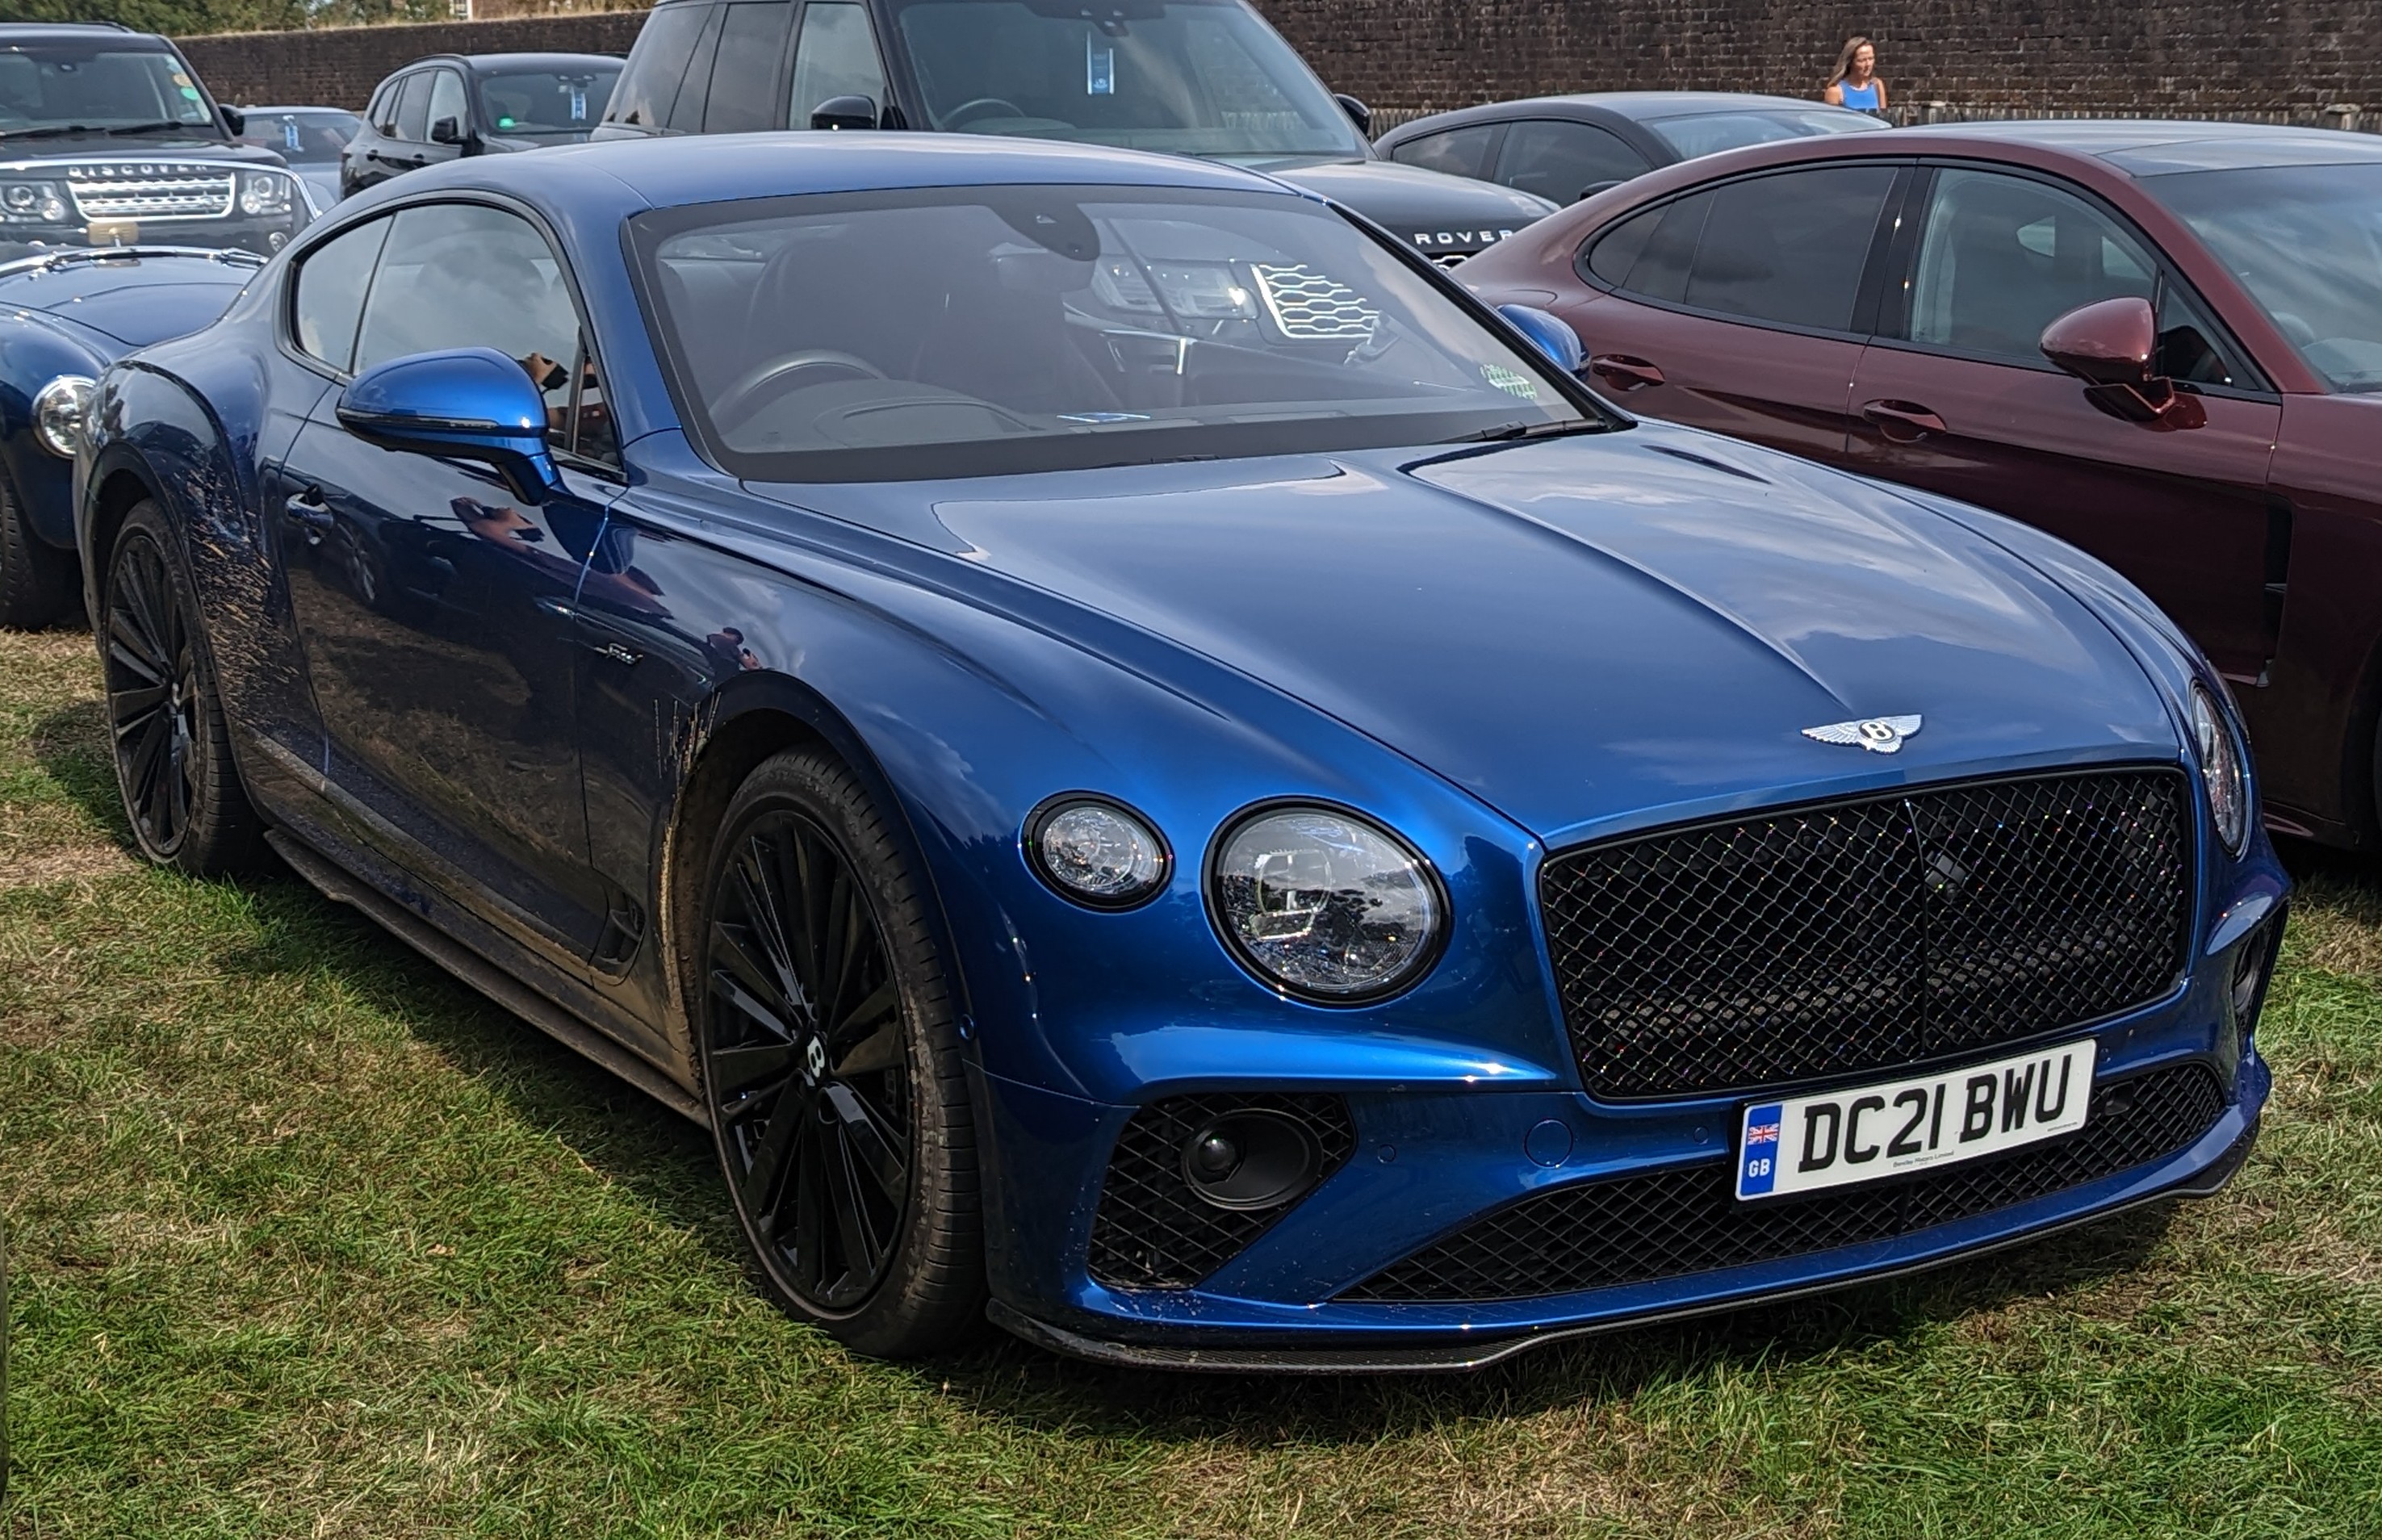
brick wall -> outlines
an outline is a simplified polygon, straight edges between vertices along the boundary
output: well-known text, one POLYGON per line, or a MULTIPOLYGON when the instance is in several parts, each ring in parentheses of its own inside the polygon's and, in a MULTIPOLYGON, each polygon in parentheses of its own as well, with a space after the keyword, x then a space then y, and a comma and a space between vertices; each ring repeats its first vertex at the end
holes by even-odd
POLYGON ((2382 104, 2382 12, 2372 0, 1257 0, 1271 18, 1332 86, 1383 107, 1439 109, 1524 95, 1619 89, 1728 89, 1816 96, 1846 36, 1863 31, 1877 41, 1882 74, 1895 101, 2069 114, 2276 115, 2314 119, 2337 104, 2382 104))
MULTIPOLYGON (((1876 38, 1890 93, 1903 104, 1936 100, 1983 111, 2266 116, 2321 120, 2326 109, 2349 103, 2382 106, 2382 15, 2371 0, 1257 0, 1330 85, 1398 115, 1550 92, 1626 89, 1739 89, 1815 96, 1846 34, 1860 30, 1876 38)), ((634 10, 473 22, 214 36, 182 41, 204 79, 227 102, 324 102, 358 107, 388 70, 426 53, 529 49, 625 53, 644 16, 634 10)))
POLYGON ((645 18, 643 10, 499 20, 326 29, 286 32, 218 34, 176 40, 215 96, 227 104, 328 104, 361 110, 379 79, 413 59, 431 54, 528 51, 626 54, 645 18))

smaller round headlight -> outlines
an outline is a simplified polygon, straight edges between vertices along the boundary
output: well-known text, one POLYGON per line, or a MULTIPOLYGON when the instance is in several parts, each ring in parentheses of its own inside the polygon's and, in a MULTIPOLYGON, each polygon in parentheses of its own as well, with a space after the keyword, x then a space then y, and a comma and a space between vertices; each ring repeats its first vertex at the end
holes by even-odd
POLYGON ((1142 818, 1113 802, 1079 796, 1056 799, 1044 804, 1027 821, 1025 838, 1030 863, 1044 881, 1067 898, 1096 908, 1113 909, 1133 907, 1155 896, 1164 886, 1172 866, 1172 855, 1162 837, 1142 818))
POLYGON ((31 406, 36 436, 45 449, 63 458, 72 458, 80 448, 95 383, 91 377, 71 374, 55 377, 37 394, 31 406))
POLYGON ((2240 854, 2248 833, 2249 777, 2244 753, 2220 705, 2204 687, 2195 683, 2191 691, 2190 709, 2192 736, 2214 827, 2229 853, 2240 854))
POLYGON ((290 178, 279 173, 265 171, 252 171, 243 174, 240 199, 241 211, 252 215, 286 211, 290 205, 290 178))
POLYGON ((1392 993, 1417 978, 1434 958, 1443 935, 1446 909, 1429 864, 1394 835, 1349 813, 1331 808, 1293 806, 1262 810, 1228 829, 1217 844, 1210 873, 1211 897, 1220 930, 1239 959, 1268 983, 1320 1003, 1355 1003, 1392 993))
POLYGON ((12 211, 24 212, 32 210, 40 201, 41 193, 37 187, 26 184, 9 184, 0 195, 0 200, 12 211))

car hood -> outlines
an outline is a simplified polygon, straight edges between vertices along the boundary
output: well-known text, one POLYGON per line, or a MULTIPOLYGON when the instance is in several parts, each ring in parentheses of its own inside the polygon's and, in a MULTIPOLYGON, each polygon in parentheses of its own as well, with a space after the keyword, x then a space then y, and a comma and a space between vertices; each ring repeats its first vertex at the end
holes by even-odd
POLYGON ((1414 462, 1413 451, 1033 476, 939 495, 920 486, 753 489, 932 546, 1129 622, 1273 686, 1428 766, 1552 843, 1664 818, 1662 810, 1714 811, 1847 787, 2094 759, 2173 759, 2179 744, 2165 702, 2131 653, 2075 597, 1981 534, 1872 484, 1752 448, 1643 424, 1630 430, 1414 462), (1806 727, 1911 714, 1924 725, 1892 758, 1802 736, 1806 727))
POLYGON ((100 262, 75 259, 53 268, 36 268, 0 275, 0 307, 40 312, 130 349, 183 336, 210 324, 220 316, 257 271, 253 265, 200 256, 153 256, 100 262))
POLYGON ((115 136, 96 134, 15 141, 0 137, 0 167, 53 169, 65 162, 225 162, 263 166, 284 166, 283 157, 267 148, 202 136, 165 135, 115 136))
POLYGON ((1345 205, 1425 251, 1477 251, 1554 211, 1555 205, 1543 199, 1492 183, 1385 161, 1348 161, 1273 168, 1272 175, 1345 205))

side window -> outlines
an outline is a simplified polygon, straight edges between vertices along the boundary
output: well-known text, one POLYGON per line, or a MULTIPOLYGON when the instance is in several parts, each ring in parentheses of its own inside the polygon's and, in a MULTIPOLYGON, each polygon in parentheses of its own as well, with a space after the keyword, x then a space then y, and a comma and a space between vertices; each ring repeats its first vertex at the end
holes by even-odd
POLYGON ((1587 262, 1591 275, 1626 293, 1750 320, 1836 331, 1850 330, 1863 267, 1897 172, 1887 165, 1827 167, 1743 178, 1682 199, 1622 222, 1595 241, 1587 262))
POLYGON ((640 32, 611 98, 606 116, 608 122, 657 128, 668 121, 689 66, 690 56, 714 8, 710 6, 680 3, 657 6, 640 32))
POLYGON ((366 118, 375 132, 387 136, 394 133, 395 110, 401 84, 399 80, 385 80, 376 90, 367 108, 366 118))
POLYGON ((1390 152, 1391 158, 1401 163, 1444 173, 1484 179, 1489 174, 1488 157, 1501 125, 1488 124, 1426 135, 1400 143, 1390 152))
POLYGON ((2155 297, 2156 265, 2141 244, 2118 224, 2080 197, 2027 177, 1951 168, 1939 173, 1921 238, 1910 290, 1907 336, 1911 341, 2041 366, 2040 334, 2056 317, 2084 304, 2126 295, 2155 297))
POLYGON ((427 112, 430 80, 430 72, 419 72, 405 79, 396 111, 393 137, 402 141, 420 142, 426 140, 427 112))
POLYGON ((1611 131, 1594 125, 1563 120, 1526 120, 1511 125, 1502 148, 1493 180, 1565 204, 1578 200, 1588 188, 1627 180, 1651 169, 1645 158, 1611 131))
POLYGON ((344 232, 306 253, 292 277, 291 320, 294 339, 303 351, 343 373, 350 368, 361 318, 375 264, 392 221, 382 217, 344 232))
POLYGON ((675 99, 660 120, 674 132, 701 133, 727 6, 713 6, 708 9, 699 40, 695 43, 675 99))
POLYGON ((866 95, 883 108, 887 87, 865 7, 849 0, 810 0, 804 9, 789 97, 791 128, 808 128, 814 108, 839 95, 866 95))
MULTIPOLYGON (((754 131, 771 128, 779 67, 783 55, 794 6, 781 0, 727 5, 717 62, 710 76, 710 92, 702 129, 710 133, 754 131)), ((881 104, 881 91, 872 93, 881 104)))
POLYGON ((2260 388, 2265 384, 2238 361, 2217 328, 2209 324, 2196 303, 2177 285, 2163 284, 2157 314, 2158 349, 2154 368, 2157 373, 2189 383, 2260 388))
POLYGON ((411 354, 471 347, 492 347, 519 362, 545 397, 557 447, 589 458, 612 458, 609 418, 560 263, 540 232, 514 214, 477 204, 437 203, 405 208, 394 215, 362 314, 352 366, 358 371, 411 354))
POLYGON ((456 70, 443 68, 432 72, 426 116, 429 131, 424 137, 435 139, 436 130, 442 123, 452 122, 451 133, 457 141, 468 127, 468 111, 462 78, 456 70))

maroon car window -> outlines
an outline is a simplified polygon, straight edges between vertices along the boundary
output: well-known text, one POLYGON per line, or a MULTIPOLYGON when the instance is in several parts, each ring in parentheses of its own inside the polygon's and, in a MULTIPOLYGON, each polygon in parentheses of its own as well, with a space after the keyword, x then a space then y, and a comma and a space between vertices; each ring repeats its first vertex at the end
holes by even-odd
POLYGON ((1489 124, 1426 135, 1400 143, 1389 152, 1391 158, 1402 164, 1463 177, 1484 178, 1488 176, 1487 156, 1499 126, 1489 124))
POLYGON ((1922 233, 1911 286, 1907 336, 1915 342, 2041 365, 2040 336, 2052 320, 2082 305, 2122 296, 2156 297, 2156 262, 2130 233, 2085 200, 2037 180, 1991 172, 1953 169, 1939 174, 1922 233))
POLYGON ((1735 317, 1830 331, 1849 331, 1862 272, 1897 171, 1883 165, 1833 166, 1739 179, 1688 196, 1626 221, 1594 243, 1588 260, 1591 275, 1625 293, 1735 317))
POLYGON ((1614 133, 1594 125, 1570 121, 1532 119, 1512 123, 1500 152, 1494 180, 1562 204, 1578 200, 1587 190, 1634 178, 1650 168, 1645 158, 1614 133))

